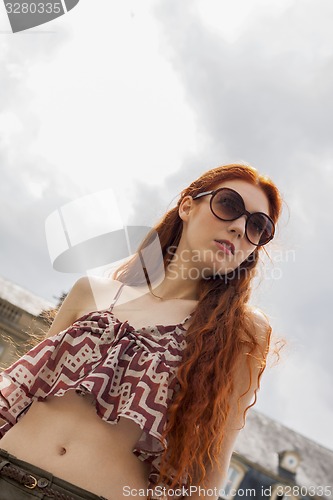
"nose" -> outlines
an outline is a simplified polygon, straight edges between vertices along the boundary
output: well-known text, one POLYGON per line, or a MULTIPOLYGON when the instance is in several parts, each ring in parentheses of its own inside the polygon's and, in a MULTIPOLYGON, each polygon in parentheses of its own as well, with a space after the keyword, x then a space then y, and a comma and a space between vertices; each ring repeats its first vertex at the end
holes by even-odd
POLYGON ((238 239, 245 235, 246 220, 246 216, 244 213, 244 215, 232 221, 229 221, 228 227, 228 231, 234 233, 236 233, 238 239))

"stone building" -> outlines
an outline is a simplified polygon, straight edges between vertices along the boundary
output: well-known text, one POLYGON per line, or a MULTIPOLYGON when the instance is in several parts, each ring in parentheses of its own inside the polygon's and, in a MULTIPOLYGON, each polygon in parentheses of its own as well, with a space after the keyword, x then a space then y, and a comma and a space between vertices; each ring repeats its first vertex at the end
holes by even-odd
POLYGON ((270 418, 250 408, 247 416, 245 428, 241 431, 237 439, 228 474, 228 480, 224 486, 221 498, 227 500, 249 497, 271 500, 284 500, 329 498, 333 500, 333 450, 326 448, 270 418))
POLYGON ((8 366, 17 356, 16 351, 23 349, 26 342, 32 334, 42 336, 43 332, 47 331, 47 321, 40 315, 44 310, 54 309, 55 305, 33 294, 22 287, 0 277, 0 366, 8 366))

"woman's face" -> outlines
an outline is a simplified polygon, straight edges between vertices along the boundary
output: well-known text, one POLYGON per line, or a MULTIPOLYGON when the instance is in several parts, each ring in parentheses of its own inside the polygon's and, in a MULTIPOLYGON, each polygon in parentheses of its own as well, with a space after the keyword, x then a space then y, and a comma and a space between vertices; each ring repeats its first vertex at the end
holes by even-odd
MULTIPOLYGON (((245 233, 246 215, 232 221, 224 221, 219 219, 211 212, 210 205, 211 194, 195 200, 188 196, 183 199, 179 208, 179 214, 183 222, 183 233, 177 251, 179 257, 189 265, 201 271, 201 277, 207 277, 213 274, 219 274, 223 275, 237 268, 257 248, 247 238, 245 233)), ((244 201, 245 209, 251 213, 256 212, 263 212, 269 216, 269 204, 266 196, 262 189, 245 181, 236 179, 224 181, 213 188, 226 187, 231 188, 240 194, 244 201)))

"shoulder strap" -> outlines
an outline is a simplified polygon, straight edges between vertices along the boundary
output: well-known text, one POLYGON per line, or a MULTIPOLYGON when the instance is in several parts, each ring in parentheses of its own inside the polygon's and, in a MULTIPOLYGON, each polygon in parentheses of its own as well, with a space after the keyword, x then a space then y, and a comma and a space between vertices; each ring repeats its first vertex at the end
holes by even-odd
POLYGON ((121 283, 112 301, 110 305, 110 310, 112 311, 113 308, 121 293, 122 289, 124 285, 124 283, 121 283))

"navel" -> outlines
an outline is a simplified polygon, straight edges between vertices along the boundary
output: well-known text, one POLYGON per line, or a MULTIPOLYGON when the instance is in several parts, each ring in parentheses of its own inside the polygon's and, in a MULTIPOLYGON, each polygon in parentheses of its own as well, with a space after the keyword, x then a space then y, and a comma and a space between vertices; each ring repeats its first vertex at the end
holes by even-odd
POLYGON ((67 452, 66 448, 64 447, 60 447, 59 452, 60 455, 65 455, 67 452))

